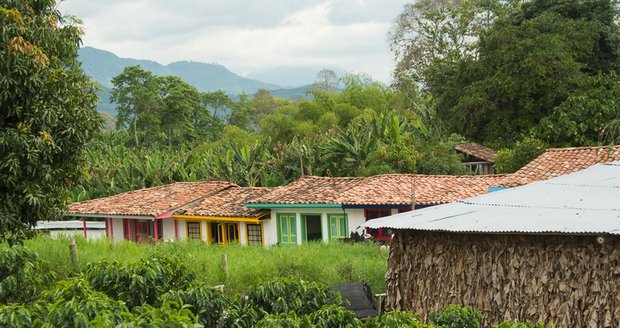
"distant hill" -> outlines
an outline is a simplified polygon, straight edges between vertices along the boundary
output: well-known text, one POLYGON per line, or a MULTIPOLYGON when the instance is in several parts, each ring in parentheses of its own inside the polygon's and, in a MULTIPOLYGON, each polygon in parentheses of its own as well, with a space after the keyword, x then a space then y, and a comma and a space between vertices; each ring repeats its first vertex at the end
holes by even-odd
MULTIPOLYGON (((239 94, 243 93, 253 95, 258 89, 266 89, 276 97, 293 100, 298 99, 309 99, 307 91, 311 88, 317 74, 322 69, 314 67, 280 67, 264 72, 263 76, 277 77, 278 80, 287 82, 286 85, 297 85, 296 87, 284 88, 277 84, 264 82, 254 79, 242 77, 230 71, 223 66, 198 62, 181 61, 163 65, 153 61, 127 58, 121 58, 111 52, 89 47, 83 47, 78 52, 82 67, 86 74, 99 83, 103 90, 98 93, 100 101, 96 107, 100 111, 116 117, 116 109, 114 104, 110 103, 110 91, 112 87, 111 80, 129 66, 138 65, 158 76, 177 76, 204 92, 222 90, 233 99, 237 99, 239 94)), ((341 70, 334 70, 340 76, 344 75, 341 70)))
POLYGON ((142 60, 126 58, 121 58, 110 52, 90 47, 79 48, 79 58, 82 63, 82 67, 88 75, 102 86, 108 88, 112 88, 111 79, 121 73, 126 66, 138 65, 158 76, 176 76, 193 85, 201 91, 212 91, 221 90, 228 94, 235 94, 244 93, 253 94, 259 89, 280 89, 280 86, 242 77, 230 71, 223 66, 198 62, 182 61, 164 65, 148 60, 142 60))

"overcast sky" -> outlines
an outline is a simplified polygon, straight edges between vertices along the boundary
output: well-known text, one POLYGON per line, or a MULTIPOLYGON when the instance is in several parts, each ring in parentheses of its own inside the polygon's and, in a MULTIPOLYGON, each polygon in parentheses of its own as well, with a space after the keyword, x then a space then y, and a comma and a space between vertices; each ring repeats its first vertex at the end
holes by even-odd
POLYGON ((165 64, 175 61, 188 60, 222 64, 239 75, 259 72, 277 66, 305 66, 336 67, 352 73, 368 73, 375 79, 388 83, 394 65, 386 38, 387 32, 394 18, 402 11, 405 0, 189 0, 64 0, 58 7, 62 13, 76 16, 83 20, 85 29, 84 45, 110 51, 121 57, 153 60, 165 64))

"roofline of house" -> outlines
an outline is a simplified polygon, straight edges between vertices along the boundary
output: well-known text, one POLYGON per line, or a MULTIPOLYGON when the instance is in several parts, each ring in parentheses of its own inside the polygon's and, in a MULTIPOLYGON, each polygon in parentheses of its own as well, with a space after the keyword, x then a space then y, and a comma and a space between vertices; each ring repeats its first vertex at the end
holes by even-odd
POLYGON ((495 232, 491 231, 452 231, 441 229, 426 229, 404 228, 399 228, 383 227, 383 228, 395 231, 420 232, 430 232, 465 235, 502 235, 525 236, 580 236, 587 237, 608 236, 613 236, 617 237, 619 234, 608 231, 594 232, 574 232, 552 231, 531 232, 525 231, 499 231, 495 232))
MULTIPOLYGON (((407 209, 411 209, 411 204, 346 204, 342 205, 343 210, 344 209, 360 209, 358 208, 365 209, 385 209, 390 208, 407 209)), ((421 204, 417 204, 415 205, 419 205, 421 204)))
POLYGON ((258 224, 263 223, 261 222, 265 221, 258 218, 238 217, 232 217, 210 216, 188 215, 178 215, 176 214, 171 217, 178 220, 201 220, 208 221, 231 222, 240 222, 258 224))
POLYGON ((268 209, 275 208, 342 208, 341 204, 326 203, 300 204, 299 203, 293 204, 271 203, 251 203, 244 205, 248 208, 268 209))
POLYGON ((94 214, 72 213, 67 213, 63 215, 66 217, 90 218, 99 218, 103 219, 112 218, 132 219, 151 220, 155 220, 155 216, 145 215, 124 215, 98 214, 94 214))

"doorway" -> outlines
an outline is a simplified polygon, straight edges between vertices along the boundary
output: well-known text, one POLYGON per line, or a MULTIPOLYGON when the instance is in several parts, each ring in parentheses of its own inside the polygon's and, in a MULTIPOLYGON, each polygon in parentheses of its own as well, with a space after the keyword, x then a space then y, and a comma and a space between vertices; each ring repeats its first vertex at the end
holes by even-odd
POLYGON ((303 235, 304 241, 322 241, 322 233, 321 214, 302 214, 301 219, 302 217, 302 227, 304 231, 303 235))

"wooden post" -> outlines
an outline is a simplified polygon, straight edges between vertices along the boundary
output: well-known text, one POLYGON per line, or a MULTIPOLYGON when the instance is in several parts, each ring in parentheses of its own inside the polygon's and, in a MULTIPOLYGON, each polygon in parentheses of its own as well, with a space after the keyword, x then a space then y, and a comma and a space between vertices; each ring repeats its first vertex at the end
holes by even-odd
POLYGON ((157 219, 156 218, 153 220, 154 230, 154 238, 156 244, 158 241, 158 236, 159 232, 157 219))
POLYGON ((77 263, 78 251, 75 239, 71 239, 69 244, 71 260, 72 264, 76 265, 77 263))
POLYGON ((177 241, 179 237, 178 232, 178 220, 176 219, 174 219, 175 236, 175 238, 177 241))
POLYGON ((83 235, 84 239, 87 239, 87 225, 86 220, 87 219, 83 218, 83 235))

